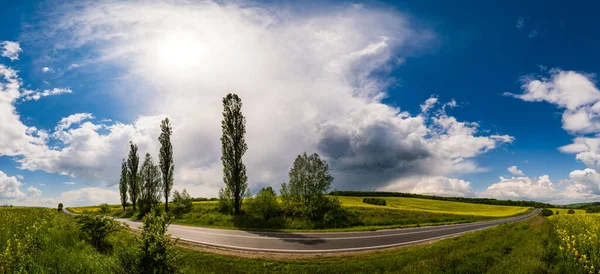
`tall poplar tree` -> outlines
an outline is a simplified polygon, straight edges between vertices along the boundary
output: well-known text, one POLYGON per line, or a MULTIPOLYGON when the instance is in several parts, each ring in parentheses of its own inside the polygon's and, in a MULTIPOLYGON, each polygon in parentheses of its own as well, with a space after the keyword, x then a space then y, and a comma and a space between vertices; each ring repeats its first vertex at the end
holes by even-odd
POLYGON ((119 184, 120 195, 121 203, 125 212, 126 209, 126 205, 128 198, 127 192, 128 188, 127 162, 123 158, 122 162, 120 179, 119 184))
POLYGON ((138 149, 137 145, 130 141, 130 151, 128 156, 127 165, 127 173, 128 189, 130 197, 134 211, 136 208, 136 203, 139 195, 140 189, 138 177, 139 157, 137 153, 138 149))
POLYGON ((169 120, 167 116, 161 123, 161 133, 158 139, 161 145, 159 153, 159 165, 162 175, 163 189, 165 200, 165 211, 168 212, 168 203, 170 194, 173 184, 174 163, 173 158, 173 150, 171 140, 172 128, 169 120))
POLYGON ((159 167, 154 164, 151 155, 147 153, 144 161, 140 169, 139 174, 139 182, 140 188, 138 200, 137 202, 139 210, 140 215, 143 216, 147 213, 154 207, 160 203, 160 198, 162 195, 161 191, 162 189, 161 177, 159 167))
POLYGON ((242 105, 241 99, 235 94, 230 93, 223 98, 223 103, 222 138, 221 136, 222 148, 223 179, 226 186, 225 191, 222 191, 230 201, 236 214, 239 214, 242 204, 242 199, 248 188, 247 181, 246 168, 242 161, 242 157, 247 150, 247 146, 244 136, 246 132, 245 127, 246 120, 241 111, 242 105))

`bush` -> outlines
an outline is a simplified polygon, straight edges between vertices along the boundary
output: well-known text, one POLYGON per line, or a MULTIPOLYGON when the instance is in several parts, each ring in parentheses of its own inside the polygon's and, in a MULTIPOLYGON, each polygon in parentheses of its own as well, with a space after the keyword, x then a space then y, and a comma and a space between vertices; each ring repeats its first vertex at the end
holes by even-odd
POLYGON ((255 198, 251 199, 248 203, 247 207, 250 214, 256 215, 266 220, 268 220, 272 218, 280 215, 281 209, 277 200, 277 197, 273 188, 269 186, 269 187, 261 189, 255 198))
POLYGON ((60 213, 63 209, 63 205, 64 204, 60 203, 58 205, 58 210, 60 213))
POLYGON ((92 215, 88 214, 84 214, 77 217, 77 221, 80 227, 82 234, 90 244, 94 246, 97 250, 102 251, 106 251, 112 248, 108 242, 106 238, 112 233, 118 231, 120 227, 119 223, 111 218, 107 217, 92 215))
POLYGON ((377 198, 364 198, 363 201, 363 203, 365 203, 369 204, 385 206, 386 205, 386 201, 385 199, 377 198))
POLYGON ((553 211, 549 209, 545 208, 541 210, 540 215, 541 215, 545 217, 551 216, 553 215, 553 211))
POLYGON ((574 209, 569 209, 567 213, 568 214, 575 214, 575 213, 574 209))
POLYGON ((171 211, 174 215, 179 216, 183 215, 182 214, 191 212, 193 203, 191 196, 188 193, 186 189, 184 189, 180 194, 176 189, 173 194, 173 198, 171 206, 171 211))
POLYGON ((218 210, 222 213, 224 213, 229 214, 233 212, 233 207, 228 190, 226 188, 222 188, 219 192, 218 203, 218 210))
POLYGON ((176 272, 175 261, 178 255, 175 246, 175 241, 171 239, 170 235, 165 235, 169 221, 165 214, 159 214, 154 210, 147 214, 143 219, 144 224, 141 237, 138 241, 137 247, 128 251, 124 248, 118 253, 118 257, 126 273, 172 273, 176 272))
POLYGON ((111 210, 110 206, 108 204, 104 203, 100 205, 100 212, 103 214, 109 214, 111 210))

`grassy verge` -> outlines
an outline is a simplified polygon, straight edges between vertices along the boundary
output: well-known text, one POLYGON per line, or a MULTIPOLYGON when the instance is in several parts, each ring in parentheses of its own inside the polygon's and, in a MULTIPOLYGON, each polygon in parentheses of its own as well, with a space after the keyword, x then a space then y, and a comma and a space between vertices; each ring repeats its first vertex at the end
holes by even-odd
MULTIPOLYGON (((555 233, 547 219, 538 216, 526 221, 508 224, 425 245, 354 255, 287 260, 275 259, 253 259, 214 254, 179 248, 178 264, 180 273, 355 273, 582 273, 582 270, 562 261, 567 258, 559 253, 560 240, 555 233)), ((125 231, 112 235, 109 240, 114 248, 105 254, 99 253, 79 238, 78 228, 71 217, 57 213, 52 210, 27 208, 14 211, 1 211, 0 218, 3 223, 3 229, 0 233, 0 250, 7 250, 7 243, 14 240, 14 232, 20 241, 25 241, 29 235, 36 235, 36 244, 24 254, 31 257, 27 271, 31 273, 123 273, 117 259, 117 253, 132 247, 136 236, 125 231)), ((7 262, 7 254, 5 251, 0 258, 0 273, 7 262)))
MULTIPOLYGON (((385 207, 363 203, 361 197, 339 197, 345 212, 332 221, 317 223, 301 218, 295 218, 287 216, 278 216, 267 220, 246 214, 236 216, 220 213, 216 202, 194 202, 191 212, 179 216, 172 222, 177 224, 218 228, 269 231, 308 231, 312 230, 327 231, 357 231, 451 224, 491 220, 519 215, 529 212, 532 208, 504 206, 483 205, 409 198, 384 197, 388 203, 385 207)), ((118 205, 113 205, 105 215, 123 218, 136 218, 135 212, 129 209, 125 211, 118 205)), ((99 213, 100 207, 88 207, 68 208, 75 213, 93 212, 99 213)))

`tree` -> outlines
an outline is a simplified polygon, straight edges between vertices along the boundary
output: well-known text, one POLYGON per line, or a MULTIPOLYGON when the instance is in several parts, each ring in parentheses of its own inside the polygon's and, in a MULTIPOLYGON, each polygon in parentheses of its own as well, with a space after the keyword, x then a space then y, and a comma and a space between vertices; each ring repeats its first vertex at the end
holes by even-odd
POLYGON ((269 185, 269 187, 261 189, 258 193, 255 198, 251 199, 248 204, 248 211, 253 214, 255 214, 267 220, 277 216, 280 214, 280 208, 275 191, 269 185))
POLYGON ((246 121, 241 111, 242 103, 240 98, 235 94, 229 94, 223 98, 223 106, 222 135, 221 139, 222 145, 222 150, 223 178, 227 188, 222 192, 226 195, 225 198, 230 200, 234 211, 237 215, 241 212, 241 208, 243 197, 247 191, 247 181, 246 168, 242 161, 243 156, 247 150, 247 145, 245 141, 245 125, 246 121))
POLYGON ((575 214, 575 213, 574 209, 569 209, 567 213, 568 214, 575 214))
POLYGON ((190 212, 192 210, 193 202, 191 197, 185 188, 181 193, 176 190, 174 191, 173 196, 173 202, 172 211, 175 216, 181 216, 182 214, 190 212))
POLYGON ((138 203, 140 211, 140 215, 142 216, 149 212, 155 206, 160 202, 161 193, 162 187, 160 171, 158 166, 153 163, 151 155, 147 153, 139 174, 140 176, 140 182, 139 184, 140 190, 138 203))
POLYGON ((161 123, 161 133, 158 139, 161 144, 161 147, 159 153, 159 164, 162 174, 163 188, 165 200, 165 212, 168 212, 168 200, 173 184, 174 163, 173 158, 173 150, 171 142, 172 128, 169 119, 165 118, 161 123))
POLYGON ((551 216, 553 215, 553 211, 549 209, 545 208, 541 210, 540 215, 546 217, 551 216))
POLYGON ((139 155, 137 154, 138 148, 131 140, 130 142, 130 150, 127 162, 127 174, 128 190, 134 211, 136 208, 136 204, 140 190, 138 178, 139 155))
POLYGON ((282 200, 287 211, 293 214, 299 214, 312 219, 318 219, 324 216, 326 210, 330 203, 324 195, 330 188, 334 178, 329 174, 327 161, 321 159, 316 153, 309 156, 305 153, 298 155, 294 162, 293 166, 289 173, 289 184, 283 183, 281 189, 282 200))
POLYGON ((122 161, 120 180, 119 183, 120 197, 121 203, 125 212, 126 208, 127 200, 128 199, 127 194, 128 186, 128 182, 127 177, 128 179, 127 171, 128 171, 127 167, 127 163, 124 158, 122 161))
POLYGON ((60 203, 58 205, 58 210, 59 212, 63 210, 63 205, 64 204, 60 203))

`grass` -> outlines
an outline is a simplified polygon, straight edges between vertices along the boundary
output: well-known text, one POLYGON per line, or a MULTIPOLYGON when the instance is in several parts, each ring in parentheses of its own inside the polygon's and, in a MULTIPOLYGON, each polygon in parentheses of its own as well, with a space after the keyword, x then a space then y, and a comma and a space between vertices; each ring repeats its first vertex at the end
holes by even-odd
MULTIPOLYGON (((352 197, 342 196, 337 198, 341 201, 344 211, 340 217, 328 222, 316 223, 304 219, 281 216, 266 220, 249 215, 233 216, 219 212, 215 201, 202 201, 193 203, 192 211, 177 217, 172 223, 186 225, 233 229, 277 231, 306 231, 318 229, 324 231, 357 231, 434 225, 451 224, 490 220, 518 215, 528 212, 531 208, 524 207, 485 205, 412 198, 394 197, 382 197, 388 202, 385 206, 362 203, 362 197, 352 197)), ((120 205, 111 205, 110 216, 126 218, 136 217, 132 210, 123 211, 120 205)), ((87 206, 67 209, 75 213, 93 212, 98 213, 101 209, 97 206, 87 206)))
POLYGON ((579 272, 560 272, 566 269, 556 269, 557 258, 553 248, 557 245, 557 240, 548 221, 540 216, 530 220, 504 225, 450 239, 443 240, 432 244, 344 257, 330 257, 296 260, 276 260, 235 258, 184 250, 181 257, 188 263, 180 269, 185 273, 263 273, 581 273, 579 272))
MULTIPOLYGON (((180 273, 373 273, 583 273, 581 268, 574 267, 557 251, 561 243, 548 219, 537 216, 526 221, 501 225, 496 227, 425 245, 353 255, 299 259, 267 259, 245 258, 207 253, 188 249, 178 248, 179 256, 177 263, 180 273)), ((7 260, 6 252, 8 243, 16 239, 24 244, 29 238, 36 239, 25 254, 29 257, 27 272, 34 273, 123 273, 116 254, 133 247, 136 235, 123 231, 118 232, 108 239, 115 248, 111 252, 101 254, 80 239, 77 225, 71 217, 49 209, 23 208, 6 209, 0 207, 0 221, 3 225, 0 231, 0 272, 17 272, 1 268, 7 260)))
POLYGON ((340 196, 335 196, 341 201, 343 206, 372 207, 381 207, 405 210, 413 210, 440 213, 467 215, 494 217, 506 217, 524 213, 530 208, 526 207, 507 206, 476 204, 435 200, 415 198, 395 197, 372 197, 375 198, 380 198, 386 200, 387 204, 386 206, 373 205, 362 202, 364 197, 340 196))
POLYGON ((117 272, 116 259, 112 256, 99 253, 93 248, 82 240, 77 226, 71 217, 52 209, 13 207, 0 207, 0 273, 98 273, 117 272))

